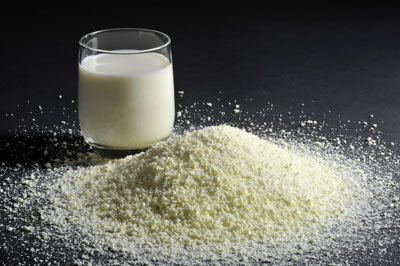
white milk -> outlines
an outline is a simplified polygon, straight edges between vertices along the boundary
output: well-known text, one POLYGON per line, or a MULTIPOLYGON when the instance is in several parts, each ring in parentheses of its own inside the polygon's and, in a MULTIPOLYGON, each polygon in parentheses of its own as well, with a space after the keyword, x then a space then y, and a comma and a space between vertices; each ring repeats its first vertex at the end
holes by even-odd
POLYGON ((79 66, 79 114, 80 126, 86 141, 95 145, 121 149, 136 149, 148 147, 160 140, 166 138, 171 134, 174 122, 174 90, 172 65, 164 56, 154 53, 145 53, 143 54, 103 54, 86 57, 79 66))

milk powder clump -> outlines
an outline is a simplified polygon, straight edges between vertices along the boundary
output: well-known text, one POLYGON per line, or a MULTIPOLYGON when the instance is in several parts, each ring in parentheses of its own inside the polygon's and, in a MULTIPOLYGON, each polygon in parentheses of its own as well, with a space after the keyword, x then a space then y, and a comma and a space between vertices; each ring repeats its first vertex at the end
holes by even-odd
POLYGON ((356 181, 348 175, 345 167, 313 157, 300 154, 288 146, 279 146, 237 128, 221 125, 185 133, 168 142, 159 143, 146 152, 87 168, 70 171, 53 186, 59 188, 65 200, 58 205, 72 213, 69 220, 81 226, 90 226, 99 232, 112 232, 125 237, 131 241, 156 244, 183 243, 187 246, 206 245, 210 243, 222 250, 233 243, 250 241, 271 244, 317 234, 322 229, 337 222, 353 209, 354 200, 359 196, 361 189, 356 181))

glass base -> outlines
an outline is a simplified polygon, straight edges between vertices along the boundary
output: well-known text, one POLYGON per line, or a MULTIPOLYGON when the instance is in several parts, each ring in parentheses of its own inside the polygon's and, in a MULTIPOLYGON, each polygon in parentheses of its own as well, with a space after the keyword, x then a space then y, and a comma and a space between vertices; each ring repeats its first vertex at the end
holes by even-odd
POLYGON ((150 146, 145 148, 135 149, 120 149, 101 145, 93 143, 88 142, 89 145, 98 153, 103 157, 110 158, 122 158, 131 155, 137 154, 145 151, 152 147, 150 146))
POLYGON ((168 135, 166 138, 162 139, 147 147, 143 148, 135 149, 117 148, 103 145, 87 141, 88 144, 99 154, 103 157, 110 158, 122 158, 131 155, 137 154, 145 151, 149 149, 155 144, 164 141, 168 140, 171 136, 172 135, 168 135))

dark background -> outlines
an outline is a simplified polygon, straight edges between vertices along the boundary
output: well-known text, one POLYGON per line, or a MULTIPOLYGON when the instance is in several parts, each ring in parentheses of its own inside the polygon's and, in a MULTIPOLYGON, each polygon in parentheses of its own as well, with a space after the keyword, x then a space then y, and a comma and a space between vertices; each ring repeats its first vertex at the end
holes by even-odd
MULTIPOLYGON (((0 130, 2 134, 22 123, 20 119, 29 114, 33 106, 44 105, 48 108, 59 106, 58 95, 62 94, 65 99, 77 100, 77 54, 79 38, 86 33, 101 29, 117 27, 139 27, 155 29, 167 33, 172 39, 175 81, 176 89, 185 91, 185 101, 203 101, 215 96, 218 90, 223 91, 226 97, 232 96, 239 99, 250 95, 256 98, 266 91, 269 100, 280 110, 284 111, 290 106, 298 106, 303 102, 315 101, 311 111, 319 112, 336 111, 348 119, 362 120, 371 113, 385 122, 383 130, 394 136, 394 141, 400 136, 399 117, 400 81, 400 9, 395 7, 379 8, 330 7, 320 8, 314 6, 260 7, 233 6, 229 8, 219 9, 211 5, 199 5, 183 6, 181 11, 165 6, 142 6, 119 8, 104 6, 77 5, 73 7, 26 8, 22 14, 20 9, 3 10, 1 37, 1 65, 0 130), (15 113, 17 118, 5 117, 4 113, 15 113), (28 99, 32 105, 24 104, 28 99)), ((51 116, 41 116, 38 122, 44 125, 51 125, 59 119, 56 113, 51 116)))
MULTIPOLYGON (((396 7, 326 7, 304 6, 268 7, 264 8, 236 6, 228 8, 217 8, 212 5, 183 5, 181 10, 153 3, 146 6, 119 7, 96 5, 65 7, 50 6, 32 9, 28 7, 6 8, 2 10, 1 22, 0 137, 6 141, 18 127, 31 131, 30 125, 37 124, 50 127, 61 120, 65 120, 72 125, 77 119, 76 109, 77 91, 77 63, 78 41, 81 36, 95 30, 118 27, 137 27, 155 29, 167 33, 172 39, 175 82, 176 90, 185 90, 185 96, 180 102, 209 101, 218 97, 218 91, 222 91, 225 99, 241 99, 249 97, 273 103, 278 112, 287 112, 291 106, 295 110, 305 103, 302 109, 310 113, 321 114, 332 110, 344 119, 363 121, 372 113, 384 134, 383 139, 397 143, 400 137, 400 9, 396 7), (38 111, 38 105, 53 112, 38 116, 32 121, 38 111), (64 114, 55 111, 70 103, 64 114)), ((260 107, 250 102, 241 103, 242 108, 251 112, 260 107)))

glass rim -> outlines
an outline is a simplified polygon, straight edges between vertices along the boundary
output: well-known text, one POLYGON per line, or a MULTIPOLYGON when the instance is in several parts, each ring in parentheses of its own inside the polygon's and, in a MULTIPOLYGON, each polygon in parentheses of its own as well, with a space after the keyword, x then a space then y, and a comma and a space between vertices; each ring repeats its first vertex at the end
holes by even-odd
POLYGON ((104 29, 88 33, 82 36, 79 40, 79 45, 90 50, 97 52, 112 54, 138 54, 152 52, 163 48, 168 46, 171 42, 171 38, 166 34, 162 32, 155 30, 143 28, 110 28, 108 29, 104 29), (94 48, 87 45, 83 42, 84 39, 91 35, 95 35, 100 33, 116 31, 124 31, 122 30, 129 31, 140 31, 156 33, 160 34, 165 37, 166 37, 167 41, 163 44, 159 46, 143 50, 133 51, 121 51, 109 50, 94 48))

